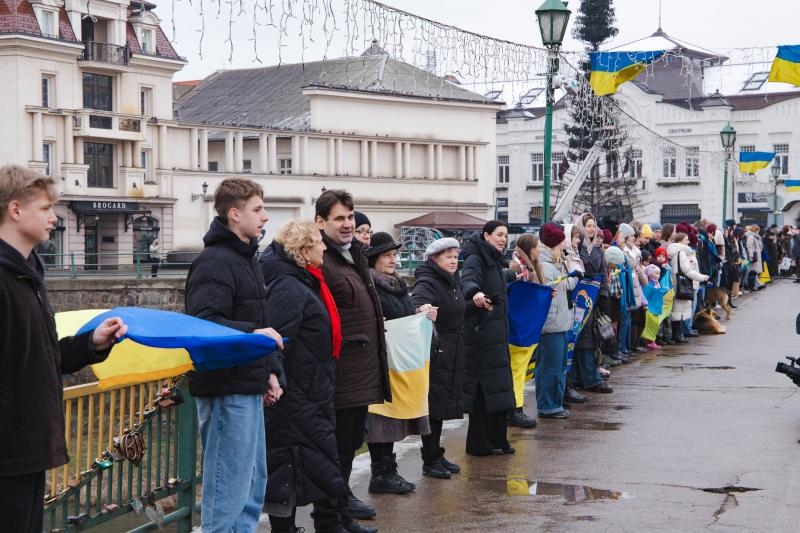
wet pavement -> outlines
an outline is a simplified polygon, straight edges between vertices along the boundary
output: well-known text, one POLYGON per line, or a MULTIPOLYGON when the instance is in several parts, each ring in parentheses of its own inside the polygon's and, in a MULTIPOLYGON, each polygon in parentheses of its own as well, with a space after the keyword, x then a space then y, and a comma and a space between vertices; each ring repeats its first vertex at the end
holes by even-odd
MULTIPOLYGON (((352 485, 356 495, 377 507, 378 518, 366 522, 383 532, 462 531, 576 532, 593 531, 763 531, 800 532, 800 390, 785 376, 775 372, 776 363, 787 355, 800 354, 800 336, 795 335, 795 316, 800 310, 800 285, 778 280, 766 290, 739 298, 726 334, 700 337, 688 345, 644 354, 631 364, 613 368, 610 381, 614 394, 589 394, 590 403, 573 406, 569 420, 542 419, 534 430, 510 429, 510 440, 518 452, 511 456, 477 458, 464 455, 465 424, 444 430, 448 458, 462 465, 462 473, 447 481, 422 477, 417 442, 401 443, 400 471, 418 487, 409 495, 368 495, 368 457, 359 457, 352 485)), ((307 510, 299 513, 298 524, 313 532, 307 510)), ((534 412, 533 390, 526 390, 527 413, 534 412)))

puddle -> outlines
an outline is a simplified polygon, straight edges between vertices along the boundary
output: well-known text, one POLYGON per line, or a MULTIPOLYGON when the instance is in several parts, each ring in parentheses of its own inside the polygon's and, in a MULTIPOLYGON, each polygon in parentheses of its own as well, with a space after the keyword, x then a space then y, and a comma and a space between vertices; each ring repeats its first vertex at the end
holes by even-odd
POLYGON ((743 487, 730 485, 729 486, 712 488, 705 488, 700 490, 705 492, 717 494, 722 494, 743 493, 753 491, 758 491, 762 489, 756 488, 743 487))
MULTIPOLYGON (((584 404, 581 404, 580 411, 588 410, 600 410, 607 411, 610 407, 605 404, 593 403, 588 403, 584 404)), ((610 406, 612 409, 617 411, 624 410, 632 408, 627 405, 614 405, 610 406)))
POLYGON ((573 420, 567 427, 567 429, 589 430, 610 431, 614 431, 619 430, 623 423, 589 420, 573 420))
POLYGON ((698 364, 687 363, 682 365, 665 365, 661 368, 665 368, 683 371, 686 370, 702 369, 719 370, 729 370, 736 369, 736 367, 728 366, 706 366, 698 364))
POLYGON ((578 504, 589 501, 630 499, 632 496, 624 492, 602 489, 586 486, 532 481, 518 477, 512 477, 507 480, 507 490, 509 496, 559 496, 563 498, 566 504, 578 504))

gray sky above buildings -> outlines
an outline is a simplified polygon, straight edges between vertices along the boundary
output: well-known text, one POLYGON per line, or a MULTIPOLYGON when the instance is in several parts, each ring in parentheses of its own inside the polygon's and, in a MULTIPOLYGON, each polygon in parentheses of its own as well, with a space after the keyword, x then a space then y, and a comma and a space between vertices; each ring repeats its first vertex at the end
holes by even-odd
MULTIPOLYGON (((662 0, 661 25, 664 31, 682 41, 725 54, 734 48, 774 46, 780 44, 800 44, 800 33, 797 22, 800 18, 800 2, 787 0, 662 0)), ((199 1, 177 0, 174 5, 174 45, 178 53, 188 60, 188 64, 176 76, 176 80, 200 79, 221 68, 246 68, 272 65, 278 63, 277 34, 274 28, 260 28, 258 54, 263 63, 254 62, 252 13, 246 12, 233 21, 234 46, 233 60, 229 63, 228 26, 225 9, 218 15, 216 4, 205 3, 205 31, 203 37, 203 58, 199 54, 199 43, 202 20, 199 14, 199 1)), ((539 46, 541 42, 533 11, 541 4, 541 0, 382 0, 387 4, 433 20, 501 39, 539 46)), ((622 45, 648 36, 658 28, 659 0, 614 0, 619 35, 605 47, 622 45)), ((282 54, 284 63, 299 63, 304 54, 305 61, 317 61, 323 56, 322 35, 316 36, 316 44, 308 44, 303 54, 299 32, 290 30, 282 54)), ((160 2, 157 10, 167 36, 173 39, 173 20, 170 3, 160 2)), ((568 50, 580 50, 582 45, 571 37, 578 1, 570 0, 569 6, 573 13, 564 47, 568 50)), ((344 40, 333 43, 328 52, 330 59, 344 55, 344 40)), ((246 9, 250 6, 250 0, 245 0, 246 9)), ((272 0, 276 7, 283 2, 272 0)))

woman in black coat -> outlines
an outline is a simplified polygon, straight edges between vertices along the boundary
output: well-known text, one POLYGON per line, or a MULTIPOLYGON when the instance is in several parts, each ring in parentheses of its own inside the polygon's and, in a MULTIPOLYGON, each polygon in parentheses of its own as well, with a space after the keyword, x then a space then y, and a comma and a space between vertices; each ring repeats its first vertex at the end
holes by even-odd
POLYGON ((455 238, 443 238, 435 241, 428 246, 425 252, 426 262, 417 267, 414 274, 415 280, 412 296, 412 300, 418 311, 433 311, 436 331, 431 347, 428 402, 431 433, 422 437, 423 474, 433 477, 448 478, 450 474, 460 472, 460 466, 446 459, 440 443, 444 420, 463 418, 464 354, 463 329, 466 304, 455 274, 458 267, 459 243, 455 238))
MULTIPOLYGON (((340 471, 335 434, 334 392, 335 362, 341 343, 341 332, 338 313, 322 276, 320 268, 325 247, 314 223, 291 221, 282 226, 260 260, 267 286, 267 301, 271 321, 288 340, 285 346, 284 368, 287 384, 282 399, 264 411, 266 428, 268 479, 265 502, 273 532, 295 531, 296 506, 345 497, 346 487, 340 471)), ((329 513, 315 520, 315 531, 340 531, 340 523, 319 523, 332 518, 329 513)))
POLYGON ((514 273, 503 267, 501 263, 507 240, 507 225, 499 221, 491 221, 486 223, 482 231, 469 237, 463 247, 462 256, 464 260, 460 283, 465 299, 469 300, 466 311, 464 332, 466 373, 464 395, 464 408, 470 414, 466 446, 467 454, 479 456, 515 453, 507 439, 507 411, 515 408, 508 345, 508 306, 506 285, 517 277, 514 273))

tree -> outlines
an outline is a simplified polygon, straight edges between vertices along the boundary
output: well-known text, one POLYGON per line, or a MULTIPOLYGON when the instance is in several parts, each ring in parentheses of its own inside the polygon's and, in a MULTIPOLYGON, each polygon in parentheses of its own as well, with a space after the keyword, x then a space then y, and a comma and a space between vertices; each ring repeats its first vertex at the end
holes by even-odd
POLYGON ((573 37, 587 44, 590 51, 598 51, 601 44, 617 35, 618 29, 613 26, 616 22, 613 0, 582 0, 578 12, 573 30, 573 37))

